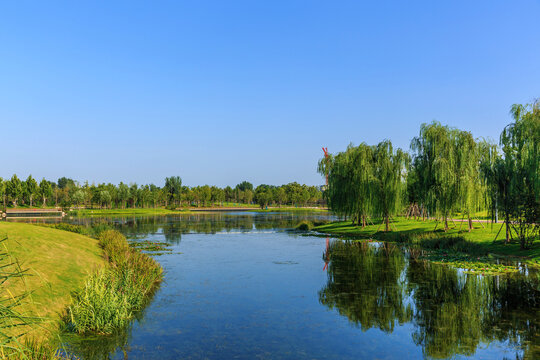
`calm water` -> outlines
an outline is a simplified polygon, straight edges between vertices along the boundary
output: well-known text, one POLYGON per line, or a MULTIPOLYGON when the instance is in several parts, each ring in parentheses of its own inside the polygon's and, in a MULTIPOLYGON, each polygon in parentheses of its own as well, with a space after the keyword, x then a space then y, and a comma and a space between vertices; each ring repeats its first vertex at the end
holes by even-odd
POLYGON ((166 241, 172 244, 174 253, 156 257, 165 269, 165 280, 145 310, 125 333, 103 339, 68 339, 71 348, 84 358, 141 359, 349 359, 368 358, 391 359, 422 358, 540 358, 540 289, 538 275, 503 277, 479 277, 436 265, 413 262, 396 246, 364 242, 356 243, 331 238, 327 246, 326 239, 285 231, 305 218, 325 218, 321 215, 240 213, 231 213, 109 219, 130 239, 166 241))

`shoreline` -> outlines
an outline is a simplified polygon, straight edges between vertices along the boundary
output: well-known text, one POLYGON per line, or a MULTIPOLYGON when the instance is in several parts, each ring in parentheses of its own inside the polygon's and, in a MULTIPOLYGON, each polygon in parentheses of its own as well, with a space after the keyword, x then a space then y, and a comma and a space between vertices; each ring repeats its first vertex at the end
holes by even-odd
POLYGON ((349 240, 373 240, 406 245, 414 249, 415 253, 419 258, 450 265, 490 265, 494 270, 500 262, 511 262, 515 268, 516 262, 523 263, 529 266, 540 269, 540 244, 535 242, 530 249, 521 250, 517 242, 504 243, 504 228, 500 232, 496 241, 494 242, 495 237, 501 228, 500 223, 495 226, 475 221, 473 231, 469 232, 465 226, 460 230, 458 224, 445 233, 441 228, 439 223, 438 230, 434 230, 437 222, 429 219, 425 221, 399 218, 392 223, 392 232, 376 231, 381 223, 376 221, 373 225, 369 225, 364 228, 354 225, 349 221, 338 221, 314 227, 310 229, 320 234, 338 237, 349 240))

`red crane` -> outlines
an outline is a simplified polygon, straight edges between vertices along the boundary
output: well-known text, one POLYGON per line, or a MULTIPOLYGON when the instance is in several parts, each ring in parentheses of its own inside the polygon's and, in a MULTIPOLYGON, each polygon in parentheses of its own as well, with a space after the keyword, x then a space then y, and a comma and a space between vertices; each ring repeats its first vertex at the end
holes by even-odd
MULTIPOLYGON (((322 271, 327 270, 329 261, 329 237, 327 237, 326 240, 325 260, 325 264, 322 271)), ((328 186, 328 163, 329 157, 328 148, 326 147, 322 147, 325 156, 326 162, 325 176, 326 178, 326 186, 328 186)))
POLYGON ((326 161, 326 167, 325 172, 326 180, 326 184, 328 187, 328 163, 329 157, 328 148, 322 147, 322 149, 324 153, 326 161))

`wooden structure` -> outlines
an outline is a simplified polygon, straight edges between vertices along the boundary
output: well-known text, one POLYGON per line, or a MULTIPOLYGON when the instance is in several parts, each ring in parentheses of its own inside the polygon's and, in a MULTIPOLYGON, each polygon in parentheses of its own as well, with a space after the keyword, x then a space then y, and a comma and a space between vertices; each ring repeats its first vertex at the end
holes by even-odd
POLYGON ((25 208, 9 208, 0 214, 1 219, 9 219, 32 218, 56 218, 65 216, 65 214, 61 208, 50 208, 46 209, 38 208, 29 209, 25 208))

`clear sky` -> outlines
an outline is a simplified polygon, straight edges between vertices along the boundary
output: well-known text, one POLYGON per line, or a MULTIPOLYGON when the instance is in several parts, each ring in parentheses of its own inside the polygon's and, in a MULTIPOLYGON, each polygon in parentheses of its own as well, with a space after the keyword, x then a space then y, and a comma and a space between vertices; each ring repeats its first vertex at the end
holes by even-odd
POLYGON ((503 127, 511 121, 508 112, 511 104, 529 102, 540 95, 540 0, 519 1, 275 1, 197 1, 182 1, 1 1, 0 10, 0 176, 5 178, 15 174, 55 180, 62 176, 98 182, 129 182, 162 184, 165 176, 180 175, 187 185, 213 184, 222 186, 247 180, 256 183, 280 184, 295 181, 312 185, 324 182, 315 169, 324 145, 332 152, 343 151, 350 142, 374 144, 386 138, 407 150, 421 123, 435 120, 470 131, 476 136, 497 139, 503 127))

